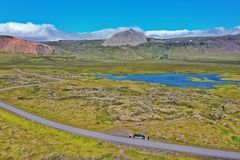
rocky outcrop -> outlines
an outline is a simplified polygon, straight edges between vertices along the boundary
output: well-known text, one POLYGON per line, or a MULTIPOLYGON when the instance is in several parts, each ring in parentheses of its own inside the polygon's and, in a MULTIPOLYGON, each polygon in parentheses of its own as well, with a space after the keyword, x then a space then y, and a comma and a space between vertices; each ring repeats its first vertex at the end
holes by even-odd
POLYGON ((30 54, 45 55, 49 55, 54 53, 54 49, 52 47, 42 43, 32 42, 21 39, 16 38, 9 36, 0 36, 0 53, 13 53, 30 54))
POLYGON ((125 45, 133 46, 137 46, 143 43, 149 42, 147 41, 147 37, 141 32, 136 31, 132 29, 130 29, 125 31, 119 32, 115 34, 110 38, 104 41, 103 46, 127 46, 125 45))
POLYGON ((213 49, 218 49, 217 53, 218 52, 220 51, 228 53, 235 53, 239 54, 240 52, 240 34, 236 35, 228 35, 224 36, 208 37, 188 37, 180 38, 168 39, 162 40, 165 45, 167 49, 173 48, 186 47, 190 46, 195 48, 199 48, 199 50, 206 51, 213 49))

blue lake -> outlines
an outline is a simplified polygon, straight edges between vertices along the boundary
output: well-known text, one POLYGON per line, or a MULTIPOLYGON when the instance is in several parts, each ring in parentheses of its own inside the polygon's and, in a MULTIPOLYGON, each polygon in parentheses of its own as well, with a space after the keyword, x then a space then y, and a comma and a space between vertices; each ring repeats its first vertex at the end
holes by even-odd
POLYGON ((217 85, 220 85, 228 83, 239 83, 239 81, 236 81, 222 80, 222 76, 221 76, 217 74, 188 74, 175 73, 171 74, 142 74, 136 75, 132 74, 126 75, 113 75, 97 74, 97 76, 105 77, 111 80, 123 80, 138 81, 142 81, 148 83, 157 83, 171 86, 182 87, 195 87, 210 88, 217 85))

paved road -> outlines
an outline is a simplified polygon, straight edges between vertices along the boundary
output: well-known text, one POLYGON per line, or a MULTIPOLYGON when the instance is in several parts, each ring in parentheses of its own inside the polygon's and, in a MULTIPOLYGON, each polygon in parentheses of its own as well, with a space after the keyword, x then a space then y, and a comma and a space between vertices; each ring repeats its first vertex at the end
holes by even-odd
POLYGON ((211 149, 181 145, 166 143, 157 142, 144 140, 141 140, 126 138, 110 135, 92 131, 87 130, 74 127, 55 122, 35 115, 24 111, 15 107, 0 101, 0 108, 10 111, 18 115, 34 122, 61 130, 74 134, 89 137, 120 144, 135 146, 145 148, 170 151, 176 152, 180 152, 194 155, 210 157, 217 158, 231 159, 240 160, 240 153, 238 152, 234 152, 215 149, 211 149))

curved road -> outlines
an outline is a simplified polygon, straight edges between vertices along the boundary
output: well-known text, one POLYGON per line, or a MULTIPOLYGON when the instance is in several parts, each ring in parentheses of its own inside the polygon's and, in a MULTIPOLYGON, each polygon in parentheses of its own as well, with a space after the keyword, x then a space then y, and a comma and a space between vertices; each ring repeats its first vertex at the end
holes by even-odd
MULTIPOLYGON (((201 156, 216 158, 231 159, 236 160, 240 160, 240 153, 238 152, 227 151, 216 149, 212 149, 182 145, 166 143, 143 140, 140 140, 127 138, 115 136, 97 132, 87 130, 74 127, 55 122, 39 116, 32 114, 0 101, 0 108, 2 108, 18 115, 34 122, 50 127, 65 131, 74 134, 93 138, 120 144, 135 146, 143 148, 171 151, 176 152, 180 152, 194 155, 201 156)), ((22 88, 32 86, 34 85, 24 85, 26 86, 21 86, 9 88, 4 88, 0 89, 0 92, 9 90, 22 88)))
POLYGON ((12 112, 20 116, 43 125, 61 130, 74 134, 89 137, 120 144, 129 145, 146 148, 171 151, 177 152, 181 152, 194 155, 202 156, 219 158, 230 159, 240 160, 240 153, 215 149, 210 149, 198 147, 196 147, 181 145, 165 143, 151 141, 126 138, 110 135, 92 131, 87 130, 74 127, 55 122, 41 117, 37 116, 33 114, 29 113, 0 101, 0 107, 7 110, 12 112))

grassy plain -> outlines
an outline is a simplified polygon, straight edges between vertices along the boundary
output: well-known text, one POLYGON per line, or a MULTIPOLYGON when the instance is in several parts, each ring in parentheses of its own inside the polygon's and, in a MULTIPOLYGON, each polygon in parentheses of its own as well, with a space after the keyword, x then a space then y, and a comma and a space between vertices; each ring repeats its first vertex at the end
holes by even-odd
POLYGON ((107 143, 88 138, 76 136, 37 124, 34 123, 21 118, 1 109, 0 110, 0 133, 1 137, 0 144, 0 159, 5 160, 34 160, 38 159, 47 160, 55 160, 78 159, 101 159, 105 160, 116 159, 127 159, 131 160, 138 159, 147 159, 170 160, 185 160, 183 159, 192 160, 200 160, 201 158, 194 157, 178 154, 163 152, 149 151, 128 147, 118 145, 114 145, 107 143))
MULTIPOLYGON (((58 81, 46 85, 31 87, 3 92, 0 93, 0 99, 11 104, 28 111, 47 118, 70 125, 112 134, 119 134, 125 137, 128 133, 137 132, 147 134, 153 139, 169 142, 214 148, 219 148, 240 151, 240 106, 240 86, 233 84, 218 86, 211 89, 189 88, 180 88, 167 86, 156 84, 147 84, 142 82, 116 81, 112 81, 102 78, 96 77, 95 73, 112 74, 177 73, 214 73, 221 74, 225 79, 240 80, 240 67, 236 62, 226 61, 210 61, 206 62, 182 61, 165 60, 159 61, 88 61, 84 60, 76 56, 52 56, 48 57, 34 56, 21 56, 19 55, 11 56, 3 54, 0 59, 0 72, 1 76, 0 83, 1 87, 8 87, 26 84, 31 84, 53 82, 53 81, 33 74, 39 74, 64 79, 64 81, 58 81), (21 69, 24 73, 17 72, 16 68, 21 69)), ((0 111, 1 126, 6 126, 7 129, 1 130, 9 141, 1 141, 0 147, 6 147, 12 144, 13 139, 9 135, 15 127, 25 135, 25 132, 31 132, 30 138, 38 142, 39 138, 38 133, 38 129, 29 128, 29 126, 35 126, 41 129, 42 138, 38 145, 41 148, 48 150, 47 145, 49 137, 56 137, 51 141, 54 145, 57 138, 57 144, 53 146, 53 153, 63 154, 67 156, 74 157, 78 155, 84 158, 89 157, 105 157, 111 159, 119 155, 119 149, 108 144, 102 144, 94 140, 70 135, 26 121, 16 117, 16 121, 11 120, 14 116, 4 111, 0 111), (66 153, 57 145, 72 148, 66 153), (104 146, 104 152, 99 149, 95 149, 99 143, 104 146), (89 146, 85 142, 80 149, 75 149, 82 144, 83 139, 89 142, 89 146), (62 136, 67 136, 69 140, 60 140, 62 136), (81 150, 82 147, 87 150, 89 149, 88 154, 81 150)), ((178 159, 182 158, 175 155, 158 155, 161 153, 150 153, 146 151, 141 151, 133 149, 125 149, 124 155, 133 159, 137 159, 145 157, 148 159, 162 159, 158 157, 166 157, 178 159)), ((15 148, 11 149, 15 152, 22 142, 26 144, 29 137, 22 137, 16 144, 15 148)), ((47 157, 45 152, 40 150, 36 155, 47 157)), ((4 150, 0 155, 6 155, 8 152, 4 150)))

